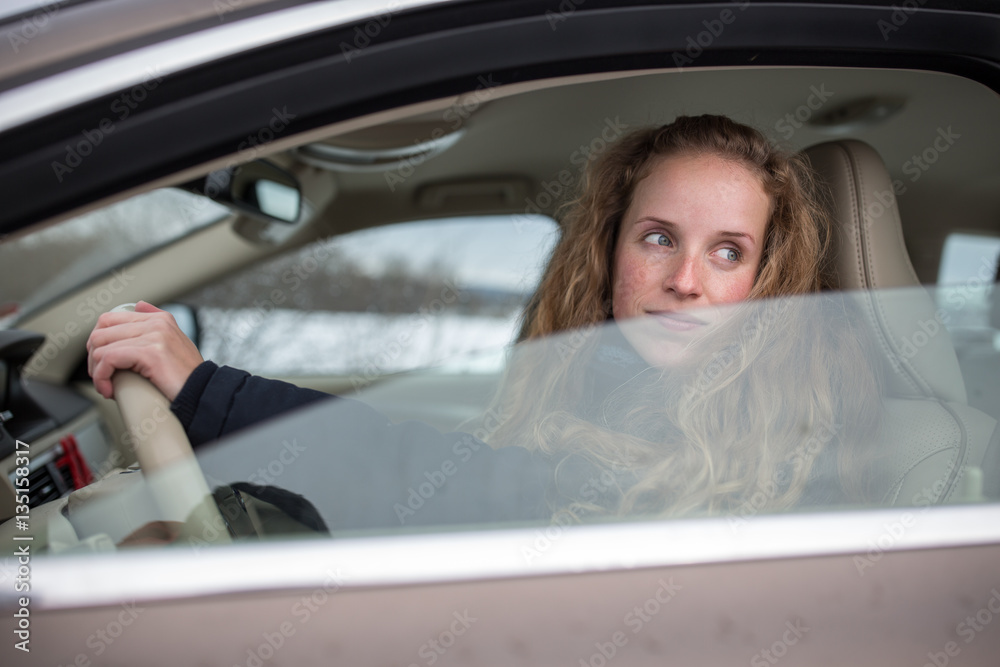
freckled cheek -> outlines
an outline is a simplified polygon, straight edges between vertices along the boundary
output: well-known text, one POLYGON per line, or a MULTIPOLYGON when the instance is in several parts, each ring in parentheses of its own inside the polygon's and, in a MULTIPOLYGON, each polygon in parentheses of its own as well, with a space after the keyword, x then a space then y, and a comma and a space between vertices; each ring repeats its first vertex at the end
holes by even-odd
POLYGON ((751 272, 735 276, 724 284, 719 292, 720 298, 717 302, 724 303, 733 303, 745 300, 749 295, 752 289, 755 275, 751 272))
POLYGON ((616 263, 613 285, 613 316, 618 319, 640 315, 643 311, 641 306, 642 298, 650 288, 649 268, 644 261, 635 258, 625 257, 616 263))

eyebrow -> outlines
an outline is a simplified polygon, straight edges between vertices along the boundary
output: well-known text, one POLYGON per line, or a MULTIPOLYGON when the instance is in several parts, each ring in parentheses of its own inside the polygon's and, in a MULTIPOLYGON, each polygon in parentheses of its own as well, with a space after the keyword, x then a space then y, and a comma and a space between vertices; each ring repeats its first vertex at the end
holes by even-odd
MULTIPOLYGON (((677 230, 678 225, 674 222, 653 216, 642 216, 636 220, 634 224, 638 224, 644 221, 652 221, 677 230)), ((754 237, 750 234, 742 232, 730 231, 720 231, 715 233, 724 237, 745 239, 751 243, 756 244, 754 237)))
POLYGON ((752 243, 755 243, 755 238, 751 235, 746 233, 740 232, 723 231, 718 233, 721 236, 727 237, 744 238, 748 240, 752 243))

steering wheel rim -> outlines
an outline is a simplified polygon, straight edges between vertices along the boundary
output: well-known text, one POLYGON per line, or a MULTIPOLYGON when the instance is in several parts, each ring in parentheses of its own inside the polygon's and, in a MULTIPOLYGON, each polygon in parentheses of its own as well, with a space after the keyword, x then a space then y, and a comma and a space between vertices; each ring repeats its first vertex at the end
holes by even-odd
MULTIPOLYGON (((185 522, 184 536, 192 540, 198 539, 207 542, 229 542, 229 533, 198 464, 188 437, 179 421, 170 409, 170 402, 148 379, 132 371, 117 370, 111 379, 114 390, 114 397, 150 493, 164 520, 185 522)), ((134 311, 134 303, 116 307, 113 312, 134 311)))

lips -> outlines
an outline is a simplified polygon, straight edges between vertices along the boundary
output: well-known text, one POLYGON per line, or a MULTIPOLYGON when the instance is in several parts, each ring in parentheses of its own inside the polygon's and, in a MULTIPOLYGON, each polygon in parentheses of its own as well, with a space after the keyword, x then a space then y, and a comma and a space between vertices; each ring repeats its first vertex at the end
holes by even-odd
POLYGON ((659 312, 650 312, 649 315, 653 317, 661 326, 670 331, 675 332, 684 332, 691 331, 706 325, 705 321, 696 317, 675 311, 661 311, 659 312))

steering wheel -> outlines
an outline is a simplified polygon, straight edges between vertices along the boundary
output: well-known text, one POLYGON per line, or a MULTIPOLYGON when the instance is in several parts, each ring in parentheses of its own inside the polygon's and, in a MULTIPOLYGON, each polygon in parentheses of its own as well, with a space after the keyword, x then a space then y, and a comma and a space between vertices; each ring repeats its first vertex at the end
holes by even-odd
MULTIPOLYGON (((159 508, 163 519, 184 522, 183 536, 191 540, 202 540, 206 542, 229 542, 229 533, 197 462, 190 442, 180 422, 170 409, 169 401, 148 379, 132 371, 117 370, 112 377, 114 393, 125 427, 131 437, 136 456, 153 499, 159 508)), ((134 312, 134 304, 124 304, 114 308, 112 312, 134 312)))

